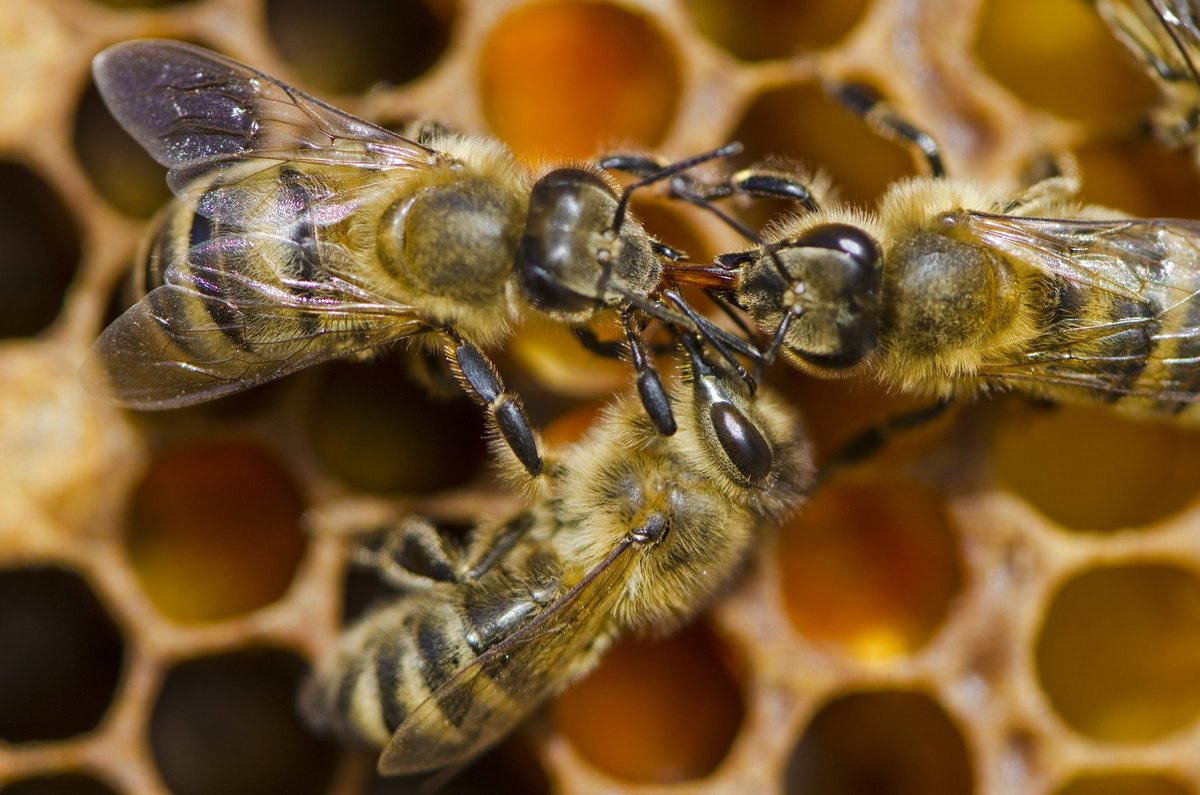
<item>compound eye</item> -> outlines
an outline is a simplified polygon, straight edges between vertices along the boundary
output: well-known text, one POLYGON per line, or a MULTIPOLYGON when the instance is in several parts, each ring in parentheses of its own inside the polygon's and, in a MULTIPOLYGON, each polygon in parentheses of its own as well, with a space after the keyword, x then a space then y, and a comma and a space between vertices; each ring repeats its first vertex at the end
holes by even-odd
POLYGON ((710 408, 710 420, 718 440, 732 463, 743 477, 752 484, 761 483, 771 474, 774 462, 770 445, 749 420, 731 404, 722 402, 713 404, 710 408))
POLYGON ((817 226, 807 231, 796 240, 799 246, 831 249, 845 254, 866 269, 876 269, 881 258, 881 253, 877 242, 860 228, 848 224, 832 223, 817 226))

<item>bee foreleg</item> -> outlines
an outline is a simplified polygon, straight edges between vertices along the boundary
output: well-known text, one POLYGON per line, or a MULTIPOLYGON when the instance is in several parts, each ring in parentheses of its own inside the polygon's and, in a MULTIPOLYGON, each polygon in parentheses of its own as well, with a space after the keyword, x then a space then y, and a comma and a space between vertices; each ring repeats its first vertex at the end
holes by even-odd
POLYGON ((931 176, 940 178, 946 175, 943 158, 937 142, 931 135, 900 116, 891 108, 881 95, 868 85, 851 82, 827 81, 823 88, 847 109, 864 120, 883 136, 896 139, 914 146, 926 160, 931 176))
POLYGON ((388 585, 404 590, 427 587, 438 582, 457 582, 464 565, 463 553, 456 545, 449 543, 446 537, 428 517, 409 515, 394 524, 365 535, 351 553, 353 564, 374 570, 388 585))
POLYGON ((820 469, 817 480, 819 484, 827 481, 832 475, 839 471, 869 458, 877 453, 897 434, 918 428, 936 419, 946 412, 953 403, 951 398, 943 398, 930 405, 891 416, 861 432, 834 452, 820 469))
POLYGON ((465 390, 485 408, 489 421, 527 472, 534 478, 541 474, 544 466, 537 437, 520 399, 516 394, 507 390, 494 363, 476 346, 451 329, 441 329, 446 339, 445 354, 456 377, 465 390))
POLYGON ((646 351, 638 330, 634 327, 631 310, 626 310, 622 315, 622 323, 625 330, 631 361, 637 374, 637 389, 644 409, 660 434, 664 436, 671 436, 676 432, 677 426, 670 403, 658 372, 646 351))

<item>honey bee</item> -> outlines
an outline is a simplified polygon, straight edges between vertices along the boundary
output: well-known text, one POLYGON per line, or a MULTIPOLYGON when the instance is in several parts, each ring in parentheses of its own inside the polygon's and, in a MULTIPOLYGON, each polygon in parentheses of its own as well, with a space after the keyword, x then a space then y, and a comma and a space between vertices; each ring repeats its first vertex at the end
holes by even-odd
POLYGON ((465 763, 501 739, 540 703, 589 670, 618 636, 627 631, 665 631, 693 617, 744 562, 755 543, 757 524, 781 518, 798 505, 813 479, 811 448, 798 418, 768 391, 753 395, 731 368, 705 361, 698 345, 688 343, 690 362, 670 395, 680 410, 679 432, 667 438, 658 433, 631 395, 606 410, 590 433, 548 464, 549 488, 514 519, 477 525, 464 545, 454 546, 426 519, 408 518, 359 549, 359 561, 375 567, 402 592, 351 626, 302 694, 302 710, 315 725, 384 748, 377 767, 384 774, 415 773, 465 763))
MULTIPOLYGON (((519 398, 508 390, 483 349, 500 344, 523 313, 532 310, 577 327, 604 309, 622 309, 627 353, 637 369, 639 391, 648 414, 663 435, 674 432, 674 419, 660 379, 638 337, 649 318, 700 333, 729 359, 747 343, 707 322, 660 282, 664 260, 682 255, 653 239, 627 211, 632 184, 619 195, 597 166, 565 165, 532 175, 496 139, 434 131, 424 143, 367 123, 226 57, 183 42, 144 40, 115 45, 96 56, 93 69, 98 89, 119 122, 169 171, 168 182, 180 200, 168 208, 142 260, 143 297, 104 331, 94 347, 92 373, 106 372, 114 398, 128 407, 151 409, 179 407, 236 392, 331 358, 370 355, 404 338, 442 354, 462 387, 484 408, 491 428, 531 476, 543 472, 538 440, 519 398)), ((674 164, 670 174, 732 150, 728 147, 674 164)))
POLYGON ((1162 101, 1151 118, 1151 126, 1167 143, 1196 145, 1200 122, 1200 10, 1193 0, 1093 0, 1099 13, 1118 39, 1143 65, 1157 84, 1162 95, 1162 101))
POLYGON ((874 212, 825 201, 801 183, 777 174, 740 173, 712 187, 675 179, 671 190, 696 203, 739 193, 787 197, 804 207, 800 213, 768 229, 752 249, 724 254, 709 266, 672 265, 671 279, 704 286, 742 309, 771 341, 762 346, 764 362, 782 357, 806 373, 829 379, 864 373, 897 390, 937 398, 941 407, 954 398, 994 389, 1012 389, 1055 402, 1108 404, 1129 415, 1197 422, 1200 412, 1192 408, 1200 391, 1200 221, 1121 217, 1116 211, 1077 203, 1075 179, 1052 176, 1016 193, 943 176, 942 158, 930 136, 881 107, 881 100, 865 87, 848 84, 836 89, 847 105, 924 151, 933 176, 908 178, 890 186, 874 212))

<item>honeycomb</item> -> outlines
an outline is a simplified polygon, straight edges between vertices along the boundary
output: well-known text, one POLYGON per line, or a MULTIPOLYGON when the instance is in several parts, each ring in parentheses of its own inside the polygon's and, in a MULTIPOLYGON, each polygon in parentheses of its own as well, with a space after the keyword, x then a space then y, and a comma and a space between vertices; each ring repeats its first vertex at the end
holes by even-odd
MULTIPOLYGON (((123 305, 121 285, 147 218, 166 196, 161 173, 110 118, 90 81, 89 61, 105 45, 140 36, 178 37, 211 46, 382 124, 421 116, 500 137, 531 163, 630 146, 680 156, 741 139, 747 162, 777 153, 827 172, 846 200, 866 204, 921 162, 839 107, 820 87, 827 78, 866 82, 941 142, 951 174, 1014 186, 1056 163, 1079 169, 1087 199, 1144 215, 1199 217, 1200 185, 1189 153, 1165 150, 1140 132, 1156 91, 1082 0, 350 0, 0 0, 0 532, 0 790, 7 794, 408 793, 420 782, 375 778, 370 755, 310 734, 295 715, 295 688, 346 619, 370 600, 371 583, 346 565, 346 526, 412 509, 456 521, 514 505, 486 462, 477 410, 462 400, 432 401, 395 360, 328 365, 205 407, 152 415, 124 413, 82 389, 78 369, 95 334, 123 305)), ((965 406, 829 482, 787 526, 766 533, 751 570, 700 622, 669 638, 630 638, 513 737, 448 783, 447 792, 680 793, 1180 795, 1200 789, 1200 437, 1168 426, 1130 423, 1100 411, 1051 408, 1008 397, 965 406)), ((506 350, 500 364, 552 438, 569 438, 627 373, 577 352, 560 331, 530 324, 506 350)), ((860 382, 816 382, 782 370, 770 376, 806 413, 823 456, 866 426, 917 404, 860 382)), ((650 197, 636 208, 658 235, 701 259, 743 243, 705 217, 650 197)))

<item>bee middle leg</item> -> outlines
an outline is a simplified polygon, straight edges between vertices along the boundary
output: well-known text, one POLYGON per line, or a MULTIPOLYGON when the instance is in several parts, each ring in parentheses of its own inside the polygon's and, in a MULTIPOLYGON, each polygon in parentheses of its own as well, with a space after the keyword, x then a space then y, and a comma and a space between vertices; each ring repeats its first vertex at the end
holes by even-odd
POLYGON ((452 329, 446 328, 439 330, 444 339, 444 354, 455 376, 466 391, 484 407, 488 420, 529 475, 535 478, 543 473, 544 464, 537 435, 518 395, 508 390, 493 362, 475 345, 452 329))
POLYGON ((824 86, 825 90, 848 110, 861 118, 884 137, 897 139, 916 148, 927 162, 930 175, 938 178, 947 176, 940 147, 930 134, 900 116, 875 89, 863 83, 827 81, 824 86))

